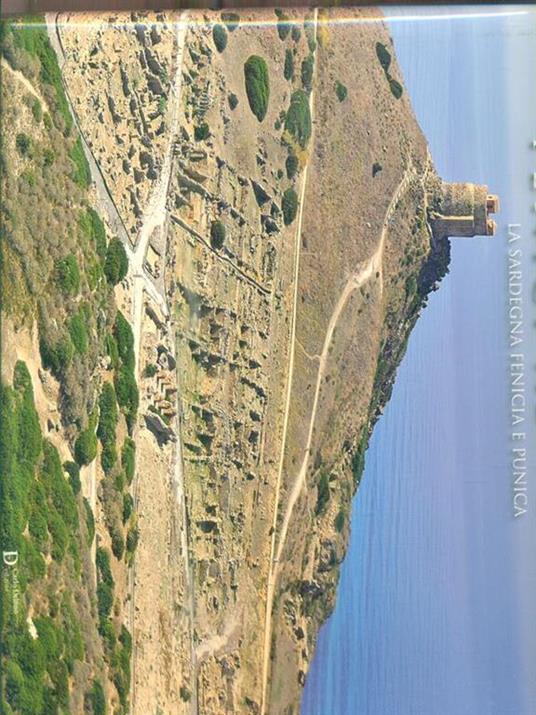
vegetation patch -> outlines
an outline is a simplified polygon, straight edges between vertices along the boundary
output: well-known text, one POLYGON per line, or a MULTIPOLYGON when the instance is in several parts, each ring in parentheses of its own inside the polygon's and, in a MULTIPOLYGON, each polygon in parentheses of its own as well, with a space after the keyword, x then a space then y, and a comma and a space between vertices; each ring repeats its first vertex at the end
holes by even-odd
POLYGON ((312 88, 312 84, 314 69, 314 57, 311 53, 302 61, 301 70, 301 79, 303 88, 307 92, 311 92, 312 88))
POLYGON ((284 191, 282 202, 282 209, 284 222, 286 226, 290 225, 294 220, 297 214, 298 204, 298 199, 295 190, 291 187, 284 191))
POLYGON ((196 141, 204 141, 209 137, 210 133, 210 129, 208 123, 204 122, 194 127, 194 137, 196 141))
POLYGON ((275 13, 278 18, 277 25, 277 32, 280 40, 284 41, 288 36, 292 28, 292 24, 287 16, 279 9, 275 9, 275 13))
POLYGON ((288 180, 292 180, 297 173, 299 166, 298 158, 291 150, 288 155, 285 164, 286 172, 288 180))
POLYGON ((285 53, 284 72, 284 78, 288 81, 292 81, 294 77, 294 56, 291 50, 287 49, 285 53))
POLYGON ((239 101, 237 95, 231 92, 228 96, 228 102, 229 106, 232 111, 238 106, 239 101))
POLYGON ((251 110, 257 118, 259 122, 262 122, 266 114, 268 106, 270 93, 268 70, 265 60, 259 56, 253 55, 249 57, 244 66, 244 71, 246 92, 251 110))
POLYGON ((311 116, 308 95, 302 90, 296 90, 291 97, 290 105, 285 118, 285 129, 288 133, 299 145, 304 150, 311 136, 312 127, 311 126, 311 116))
POLYGON ((219 250, 223 247, 226 237, 226 229, 224 224, 220 221, 213 221, 211 225, 210 235, 210 239, 211 245, 214 249, 219 250))
POLYGON ((336 81, 335 86, 335 91, 339 102, 343 102, 347 97, 348 93, 347 87, 342 83, 340 81, 336 81))
POLYGON ((334 521, 334 526, 337 532, 341 533, 344 527, 345 521, 346 520, 344 511, 341 508, 337 514, 334 521))
POLYGON ((213 25, 212 35, 215 46, 219 53, 221 53, 226 49, 228 39, 227 34, 225 27, 219 24, 213 25))
POLYGON ((324 511, 330 498, 330 480, 328 472, 322 472, 319 481, 317 489, 317 501, 316 505, 315 510, 317 516, 321 515, 324 511))
POLYGON ((82 188, 87 189, 91 183, 91 174, 88 162, 83 149, 79 135, 69 151, 69 156, 74 165, 74 171, 72 175, 73 181, 82 188))
POLYGON ((104 267, 104 273, 109 283, 113 286, 122 281, 126 276, 128 272, 128 258, 124 247, 119 238, 113 238, 109 243, 106 252, 104 267))
POLYGON ((389 51, 386 46, 379 42, 376 42, 376 53, 379 61, 389 85, 391 92, 396 99, 401 99, 403 92, 403 87, 397 80, 393 78, 389 72, 389 67, 390 69, 392 59, 389 51))

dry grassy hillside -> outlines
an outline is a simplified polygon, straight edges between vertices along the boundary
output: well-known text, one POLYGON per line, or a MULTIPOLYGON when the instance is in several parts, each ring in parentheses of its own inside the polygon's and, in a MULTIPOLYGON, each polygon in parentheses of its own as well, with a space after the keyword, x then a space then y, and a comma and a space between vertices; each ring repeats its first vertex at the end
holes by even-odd
MULTIPOLYGON (((90 685, 96 677, 111 712, 295 714, 320 626, 334 605, 339 568, 348 541, 351 498, 359 485, 370 430, 385 404, 410 331, 429 291, 448 267, 448 243, 433 243, 428 229, 426 187, 435 174, 425 141, 413 115, 387 30, 379 14, 355 9, 146 14, 50 15, 38 42, 10 38, 5 55, 4 86, 24 102, 3 99, 16 131, 4 148, 8 240, 3 251, 14 272, 3 276, 10 298, 5 310, 5 343, 20 342, 16 357, 27 361, 42 431, 55 414, 54 433, 47 436, 67 462, 79 461, 82 496, 73 495, 95 520, 96 541, 82 529, 89 579, 75 612, 91 645, 63 684, 63 706, 82 713, 77 689, 88 689, 85 708, 97 712, 90 685), (53 121, 37 119, 51 103, 53 121), (49 162, 49 142, 55 143, 54 170, 49 162)), ((27 590, 27 613, 50 611, 50 603, 38 597, 52 581, 52 571, 45 567, 39 587, 27 590)), ((5 365, 2 380, 11 385, 15 359, 5 365)), ((42 688, 53 678, 45 666, 39 676, 42 688)), ((10 675, 26 690, 30 675, 10 675)), ((70 564, 61 581, 69 591, 70 564)), ((9 694, 11 711, 24 711, 9 694)), ((18 634, 27 640, 23 618, 18 634)))

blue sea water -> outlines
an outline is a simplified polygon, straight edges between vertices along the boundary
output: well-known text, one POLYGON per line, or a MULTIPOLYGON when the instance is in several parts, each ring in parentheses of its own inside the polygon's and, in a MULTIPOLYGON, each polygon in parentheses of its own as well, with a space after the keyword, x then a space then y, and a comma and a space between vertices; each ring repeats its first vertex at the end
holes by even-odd
MULTIPOLYGON (((529 448, 528 513, 516 520, 512 514, 511 440, 507 292, 507 223, 520 223, 524 260, 526 382, 530 408, 525 418, 529 444, 536 445, 534 430, 533 370, 536 353, 533 334, 534 309, 528 296, 533 280, 536 217, 531 209, 536 197, 531 185, 536 158, 531 142, 536 136, 536 40, 534 14, 450 19, 445 7, 431 20, 409 20, 410 13, 431 13, 422 9, 391 10, 389 23, 397 55, 417 118, 428 140, 437 170, 445 180, 485 182, 502 200, 496 238, 453 242, 451 271, 429 302, 414 330, 387 409, 375 429, 367 455, 363 482, 353 505, 351 541, 342 569, 335 611, 321 631, 303 697, 301 715, 536 715, 536 468, 534 450, 529 448)), ((525 8, 482 7, 454 12, 514 13, 525 8)))

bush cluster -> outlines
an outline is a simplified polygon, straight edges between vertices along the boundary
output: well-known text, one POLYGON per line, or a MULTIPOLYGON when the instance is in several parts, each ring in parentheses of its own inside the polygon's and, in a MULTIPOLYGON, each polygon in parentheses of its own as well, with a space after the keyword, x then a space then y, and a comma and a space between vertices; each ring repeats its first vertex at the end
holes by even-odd
POLYGON ((390 75, 389 70, 391 63, 391 55, 386 46, 379 42, 376 42, 376 53, 379 61, 389 85, 391 92, 396 99, 400 99, 403 93, 403 87, 399 82, 390 75))
POLYGON ((337 80, 335 84, 335 91, 339 102, 343 102, 347 97, 348 93, 347 87, 339 81, 337 80))
POLYGON ((294 220, 297 214, 298 204, 298 200, 297 195, 294 189, 291 187, 286 189, 283 195, 282 202, 283 219, 286 226, 290 225, 294 220))
POLYGON ((294 57, 292 51, 288 48, 285 53, 284 72, 284 78, 288 81, 292 81, 294 77, 294 57))
POLYGON ((312 83, 314 68, 314 58, 312 54, 310 54, 302 61, 301 70, 301 79, 303 88, 307 92, 311 92, 312 88, 312 83))
POLYGON ((213 26, 212 34, 214 43, 218 52, 221 53, 224 51, 227 45, 227 33, 224 27, 218 23, 213 26))
POLYGON ((79 186, 84 189, 87 189, 91 183, 91 174, 89 165, 82 146, 80 137, 79 135, 69 151, 69 156, 74 165, 74 170, 72 176, 73 181, 79 186))
POLYGON ((224 224, 220 221, 212 221, 210 235, 210 241, 213 248, 218 250, 222 248, 225 242, 226 236, 226 229, 224 224))
POLYGON ((246 92, 251 110, 260 123, 266 115, 268 106, 270 93, 268 70, 265 60, 259 56, 253 55, 249 57, 244 66, 244 71, 246 92))
POLYGON ((104 264, 104 272, 108 281, 112 285, 116 285, 126 277, 128 270, 128 259, 125 248, 119 238, 113 238, 109 243, 106 252, 104 264))
POLYGON ((294 140, 299 144, 301 148, 305 148, 311 136, 312 127, 311 126, 311 116, 308 95, 302 90, 297 90, 291 95, 290 105, 285 118, 285 129, 294 140))

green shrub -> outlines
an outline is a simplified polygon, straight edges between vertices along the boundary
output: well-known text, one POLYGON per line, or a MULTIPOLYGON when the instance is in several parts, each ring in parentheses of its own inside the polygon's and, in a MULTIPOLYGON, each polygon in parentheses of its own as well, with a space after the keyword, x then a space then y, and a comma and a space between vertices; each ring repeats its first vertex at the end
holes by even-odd
POLYGON ((125 544, 124 537, 118 528, 114 529, 111 535, 111 542, 112 552, 117 559, 121 560, 124 554, 125 548, 125 544))
MULTIPOLYGON (((133 513, 134 505, 133 499, 130 493, 126 493, 123 497, 122 520, 123 524, 127 523, 133 513)), ((127 547, 128 545, 128 539, 127 541, 127 547)))
POLYGON ((16 137, 16 148, 19 154, 25 157, 30 156, 31 150, 31 140, 27 135, 23 133, 19 133, 16 137))
POLYGON ((60 380, 64 370, 71 362, 74 352, 74 348, 69 336, 59 336, 54 343, 50 343, 43 337, 40 338, 40 353, 42 362, 45 369, 49 369, 60 380))
POLYGON ((222 53, 225 49, 227 45, 227 33, 224 27, 219 24, 213 26, 212 34, 214 43, 216 48, 219 53, 222 53))
POLYGON ((88 338, 86 326, 86 321, 79 312, 72 316, 69 322, 69 332, 71 340, 75 350, 79 354, 83 355, 87 352, 88 346, 88 338))
POLYGON ((189 702, 191 699, 191 695, 190 691, 186 686, 182 685, 181 686, 179 692, 181 699, 185 702, 189 702))
POLYGON ((158 371, 158 367, 154 363, 150 363, 145 366, 143 373, 144 377, 149 378, 151 378, 155 376, 158 371))
POLYGON ((101 464, 103 469, 106 474, 110 473, 113 468, 117 462, 117 451, 116 446, 114 442, 109 442, 104 445, 101 454, 101 464))
POLYGON ((72 490, 75 495, 79 494, 81 490, 80 469, 78 464, 72 461, 66 461, 63 466, 64 470, 68 473, 69 477, 69 482, 72 490))
POLYGON ((310 92, 312 88, 312 83, 314 68, 314 59, 313 55, 309 55, 302 61, 301 70, 301 78, 302 84, 304 88, 307 92, 310 92))
POLYGON ((110 357, 113 368, 116 369, 119 365, 119 354, 117 344, 115 339, 112 334, 108 333, 105 339, 105 346, 107 355, 110 357))
POLYGON ((121 281, 126 277, 128 270, 128 258, 124 247, 121 241, 117 238, 113 238, 108 245, 104 265, 104 272, 107 279, 110 284, 115 285, 121 281))
POLYGON ((293 25, 292 28, 291 34, 292 40, 296 43, 298 43, 301 37, 301 33, 300 29, 298 25, 293 25))
POLYGON ((134 336, 129 322, 119 310, 116 316, 116 320, 114 326, 114 335, 117 347, 118 356, 124 365, 130 369, 134 368, 135 359, 134 348, 134 336))
POLYGON ((391 77, 388 78, 391 92, 396 99, 400 99, 402 97, 403 91, 402 85, 398 81, 391 77))
POLYGON ((52 540, 51 554, 53 559, 58 562, 62 561, 66 552, 69 540, 69 533, 65 523, 56 510, 50 510, 48 514, 48 527, 52 540))
POLYGON ((320 477, 320 478, 317 490, 317 495, 316 514, 320 515, 324 510, 330 498, 329 473, 323 472, 320 477))
POLYGON ((73 528, 78 525, 78 512, 74 495, 64 475, 64 471, 60 459, 59 454, 55 446, 46 440, 43 443, 43 461, 41 467, 41 478, 46 486, 55 509, 67 526, 73 528))
POLYGON ((83 189, 87 189, 91 183, 91 174, 88 162, 85 155, 80 137, 79 135, 69 151, 69 157, 74 165, 74 171, 72 175, 73 181, 83 189))
POLYGON ((102 581, 107 584, 113 589, 114 585, 111 569, 109 552, 104 547, 98 547, 96 551, 96 563, 98 578, 102 581))
POLYGON ((57 260, 55 264, 55 270, 56 282, 64 294, 72 296, 78 294, 80 287, 80 272, 75 255, 70 254, 65 257, 57 260))
POLYGON ((228 102, 229 106, 232 111, 238 106, 239 101, 237 95, 231 92, 228 96, 228 102))
POLYGON ((116 429, 118 418, 118 414, 116 398, 114 387, 111 383, 107 382, 103 385, 99 401, 99 421, 97 431, 97 435, 101 441, 103 448, 109 444, 115 444, 116 434, 116 429))
POLYGON ((114 381, 118 403, 124 413, 130 428, 134 423, 139 403, 139 393, 134 374, 131 368, 123 364, 116 373, 114 381))
POLYGON ((257 118, 259 122, 263 121, 267 111, 270 93, 268 71, 266 63, 264 59, 255 55, 249 57, 244 66, 244 71, 246 92, 251 110, 257 118))
POLYGON ((95 535, 95 521, 92 509, 90 504, 88 500, 84 497, 83 502, 85 513, 86 521, 87 537, 88 545, 92 545, 95 535))
POLYGON ((43 152, 43 166, 46 167, 52 166, 55 160, 55 154, 53 150, 49 148, 45 148, 43 152))
POLYGON ((38 414, 35 408, 33 388, 30 374, 25 363, 19 360, 15 365, 13 383, 15 390, 21 395, 18 407, 18 419, 19 445, 18 456, 20 463, 25 465, 30 471, 34 469, 42 449, 42 437, 38 414))
POLYGON ((391 55, 386 46, 379 42, 376 42, 376 53, 379 61, 385 73, 387 73, 389 69, 391 62, 391 55))
POLYGON ((288 81, 292 81, 294 77, 294 59, 292 51, 288 48, 285 53, 284 72, 284 78, 288 81))
POLYGON ((291 30, 292 26, 287 16, 280 11, 278 15, 277 30, 280 40, 284 41, 288 36, 291 30))
POLYGON ((311 118, 308 95, 302 90, 297 90, 292 94, 289 108, 286 115, 285 122, 285 128, 291 137, 296 140, 301 147, 305 148, 311 136, 311 118))
POLYGON ((381 172, 383 168, 381 164, 377 162, 376 161, 373 165, 372 170, 372 174, 373 178, 380 172, 381 172))
POLYGON ((95 459, 97 452, 97 439, 94 430, 89 427, 80 433, 76 441, 74 450, 75 454, 75 458, 78 465, 83 466, 90 464, 95 459))
POLYGON ((298 170, 299 164, 297 156, 294 153, 290 152, 287 157, 285 164, 287 177, 289 180, 293 179, 296 174, 298 170))
POLYGON ((106 701, 103 688, 99 680, 94 680, 91 689, 87 695, 86 700, 91 708, 92 715, 106 715, 106 701))
POLYGON ((335 84, 335 89, 337 97, 339 101, 339 102, 343 102, 347 97, 348 91, 346 86, 339 81, 337 80, 335 84))
POLYGON ((211 245, 213 248, 218 250, 222 248, 225 242, 226 236, 226 230, 225 226, 222 222, 218 221, 213 221, 211 225, 210 238, 211 245))
POLYGON ((362 430, 359 444, 352 457, 351 467, 353 476, 354 485, 355 489, 359 486, 364 469, 365 459, 365 455, 368 445, 368 439, 369 439, 367 426, 365 425, 362 430))
POLYGON ((343 510, 341 508, 337 514, 334 521, 334 526, 337 532, 341 533, 344 527, 345 521, 345 514, 343 510))
POLYGON ((126 549, 128 554, 133 554, 136 549, 138 543, 139 537, 139 531, 137 527, 133 527, 127 532, 126 549))
POLYGON ((106 234, 104 225, 99 215, 89 206, 85 211, 81 213, 79 220, 79 224, 83 234, 87 239, 93 242, 97 253, 101 260, 105 260, 107 243, 106 238, 106 234))
POLYGON ((221 12, 221 19, 225 24, 229 32, 234 32, 239 25, 240 20, 240 16, 236 13, 232 12, 221 12))
POLYGON ((100 620, 108 619, 113 605, 113 588, 106 582, 102 581, 97 584, 97 608, 100 620))
POLYGON ((196 141, 204 141, 209 137, 210 131, 208 123, 204 122, 194 128, 194 137, 196 141))
POLYGON ((123 444, 121 454, 121 463, 124 470, 127 481, 130 485, 132 481, 135 473, 135 442, 131 439, 127 437, 123 444))
POLYGON ((315 24, 312 19, 304 20, 304 30, 307 40, 309 51, 313 55, 316 49, 315 32, 315 24))
POLYGON ((293 188, 289 188, 283 193, 282 204, 282 208, 284 223, 288 226, 293 222, 297 214, 298 200, 295 190, 293 188))
POLYGON ((32 114, 34 118, 34 120, 39 124, 42 120, 43 115, 41 102, 36 98, 33 102, 32 105, 32 114))

